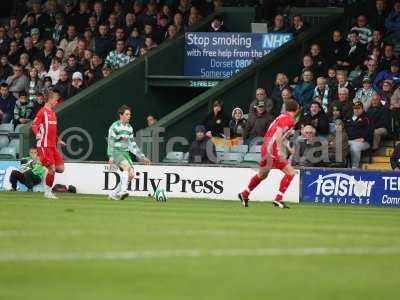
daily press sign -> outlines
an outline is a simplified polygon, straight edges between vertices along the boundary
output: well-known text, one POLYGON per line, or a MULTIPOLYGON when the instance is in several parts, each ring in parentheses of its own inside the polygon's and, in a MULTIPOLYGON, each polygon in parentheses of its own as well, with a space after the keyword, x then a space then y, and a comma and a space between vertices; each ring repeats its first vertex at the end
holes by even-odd
POLYGON ((400 207, 400 174, 393 172, 372 172, 345 170, 341 171, 333 170, 305 170, 302 174, 302 185, 301 190, 303 202, 310 202, 324 204, 372 205, 379 206, 391 206, 400 207))
POLYGON ((227 78, 253 63, 257 59, 262 57, 292 39, 292 34, 270 33, 217 33, 195 32, 190 32, 185 34, 185 76, 195 76, 217 78, 227 78))

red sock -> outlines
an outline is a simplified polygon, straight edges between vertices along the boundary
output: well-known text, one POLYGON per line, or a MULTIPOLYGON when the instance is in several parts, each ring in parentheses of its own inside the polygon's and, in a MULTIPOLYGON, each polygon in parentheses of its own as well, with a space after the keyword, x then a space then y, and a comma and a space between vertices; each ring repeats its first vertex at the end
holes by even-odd
POLYGON ((275 199, 277 201, 282 201, 283 197, 284 192, 285 193, 291 182, 294 177, 293 175, 285 175, 282 179, 280 183, 279 191, 278 194, 275 199))
POLYGON ((54 178, 54 176, 55 178, 54 173, 47 173, 45 180, 47 186, 51 187, 53 186, 54 178))
POLYGON ((246 199, 250 194, 250 192, 256 188, 262 180, 261 179, 258 175, 257 173, 256 175, 252 177, 250 181, 247 189, 242 192, 242 194, 246 199))

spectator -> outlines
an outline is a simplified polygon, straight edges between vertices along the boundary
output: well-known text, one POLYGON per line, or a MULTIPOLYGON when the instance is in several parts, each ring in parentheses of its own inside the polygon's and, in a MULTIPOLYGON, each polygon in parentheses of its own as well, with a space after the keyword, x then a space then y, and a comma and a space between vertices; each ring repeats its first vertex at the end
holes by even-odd
POLYGON ((374 82, 375 79, 378 73, 377 62, 375 59, 368 59, 367 64, 366 62, 367 70, 364 71, 357 77, 352 81, 352 86, 354 86, 354 88, 359 89, 363 86, 363 83, 365 79, 365 77, 368 77, 369 78, 371 83, 374 82))
POLYGON ((348 80, 347 73, 344 71, 338 71, 337 74, 337 79, 338 83, 333 92, 333 98, 336 99, 338 98, 338 91, 342 88, 347 88, 349 97, 351 101, 353 99, 355 95, 355 91, 353 87, 349 81, 348 80))
POLYGON ((271 32, 276 33, 284 33, 288 32, 288 28, 287 28, 285 23, 284 16, 280 14, 279 14, 275 16, 274 21, 273 27, 271 31, 271 32))
POLYGON ((16 98, 9 92, 9 88, 7 84, 5 83, 1 83, 0 86, 0 117, 1 123, 9 123, 13 119, 14 109, 16 101, 16 98))
POLYGON ((278 73, 276 76, 275 85, 271 93, 271 98, 274 104, 274 115, 279 115, 280 112, 283 104, 282 97, 281 95, 283 90, 287 88, 290 88, 289 83, 289 81, 287 77, 284 73, 278 73))
POLYGON ((326 46, 328 64, 330 67, 341 68, 343 67, 349 51, 349 46, 343 38, 341 33, 339 30, 335 30, 332 34, 332 39, 326 46))
MULTIPOLYGON (((173 21, 173 25, 175 25, 177 29, 177 32, 180 33, 185 31, 185 28, 183 19, 183 15, 179 12, 178 12, 174 14, 173 21)), ((222 26, 220 27, 216 27, 218 32, 222 32, 219 30, 224 30, 223 24, 221 23, 222 26)), ((215 17, 214 20, 211 25, 211 28, 215 20, 215 17)), ((215 32, 216 32, 215 28, 214 31, 215 32)), ((217 22, 216 24, 218 24, 217 22)), ((222 19, 221 20, 222 22, 222 19)))
POLYGON ((385 26, 387 30, 387 33, 392 35, 392 37, 397 43, 400 39, 400 1, 396 0, 393 7, 393 10, 390 12, 385 21, 385 26))
POLYGON ((68 97, 68 92, 70 84, 68 73, 67 71, 63 70, 61 70, 58 82, 55 84, 54 89, 59 91, 60 94, 63 99, 69 98, 68 97))
POLYGON ((24 71, 24 72, 28 72, 31 67, 32 67, 30 63, 29 55, 26 53, 22 53, 20 56, 19 63, 22 67, 24 71))
POLYGON ((29 152, 29 157, 26 157, 21 160, 21 165, 20 170, 13 170, 11 173, 9 178, 13 191, 16 191, 18 182, 26 186, 29 192, 33 192, 33 187, 41 183, 46 171, 46 170, 41 164, 38 157, 37 148, 31 148, 29 152))
POLYGON ((372 97, 375 92, 372 86, 370 78, 367 75, 363 80, 363 87, 357 90, 355 97, 353 100, 354 103, 359 102, 363 103, 363 107, 367 112, 371 104, 372 97))
POLYGON ((102 72, 103 64, 101 57, 95 54, 95 55, 92 56, 90 64, 90 70, 93 72, 95 80, 98 80, 102 78, 103 76, 102 72))
MULTIPOLYGON (((39 79, 43 79, 47 74, 47 70, 46 70, 44 65, 43 62, 37 59, 36 58, 33 62, 33 67, 37 70, 39 79)), ((28 70, 29 72, 29 69, 28 70)))
POLYGON ((312 71, 306 70, 305 70, 302 75, 303 79, 294 89, 293 94, 294 97, 300 105, 301 106, 302 106, 304 111, 308 110, 309 106, 312 101, 314 93, 314 89, 315 87, 313 81, 313 75, 312 71))
POLYGON ((393 82, 396 88, 400 83, 400 64, 399 60, 395 59, 397 60, 392 60, 390 66, 390 71, 382 70, 384 71, 379 72, 374 81, 373 86, 376 91, 381 91, 383 81, 388 80, 394 81, 393 82))
POLYGON ((246 144, 253 144, 255 141, 258 145, 258 140, 262 141, 262 137, 263 137, 270 124, 273 122, 274 118, 272 114, 268 112, 266 108, 269 105, 265 102, 269 102, 272 104, 272 100, 258 100, 256 103, 255 111, 249 114, 248 120, 245 128, 243 137, 246 144))
POLYGON ((99 35, 95 37, 94 45, 96 54, 98 54, 103 60, 111 50, 113 47, 113 41, 111 37, 108 33, 108 28, 106 24, 101 24, 99 27, 99 35))
POLYGON ((326 80, 327 80, 327 84, 329 88, 333 91, 337 85, 338 83, 336 76, 336 69, 332 67, 331 67, 329 68, 328 69, 328 76, 326 80))
POLYGON ((378 93, 381 99, 382 105, 387 106, 391 105, 390 104, 390 101, 393 94, 393 82, 390 80, 385 80, 382 85, 382 90, 379 92, 378 93))
POLYGON ((348 70, 354 69, 361 65, 362 65, 365 56, 366 50, 366 49, 365 45, 360 42, 359 36, 357 31, 351 31, 349 35, 349 50, 347 54, 347 56, 341 66, 341 69, 348 70))
POLYGON ((372 34, 372 40, 368 43, 367 48, 366 48, 369 54, 372 54, 373 49, 383 49, 383 45, 382 35, 381 31, 377 30, 374 30, 372 34))
POLYGON ((0 26, 0 55, 2 55, 6 54, 9 46, 10 41, 8 35, 7 37, 6 28, 2 26, 0 26))
POLYGON ((383 54, 379 63, 379 65, 378 70, 380 71, 384 70, 388 71, 389 70, 391 66, 391 62, 396 59, 395 53, 394 50, 394 46, 391 44, 385 44, 383 48, 383 54))
POLYGON ((349 93, 347 88, 340 88, 339 91, 337 100, 333 101, 329 107, 328 112, 328 119, 332 122, 336 120, 336 119, 340 119, 344 121, 352 117, 353 113, 353 101, 349 101, 349 93))
POLYGON ((25 124, 32 120, 33 120, 34 115, 33 117, 34 107, 33 102, 28 99, 28 94, 24 91, 23 91, 19 93, 19 97, 17 101, 16 102, 14 110, 14 125, 16 126, 20 124, 25 124))
POLYGON ((352 168, 359 168, 361 159, 361 152, 366 150, 371 147, 369 143, 370 133, 370 124, 368 119, 364 111, 363 106, 361 102, 354 103, 354 114, 351 118, 346 120, 345 126, 348 134, 350 150, 351 160, 351 164, 352 168))
POLYGON ((40 91, 37 95, 37 96, 33 101, 33 118, 34 118, 39 110, 44 106, 45 102, 44 100, 45 100, 44 94, 41 92, 40 91))
POLYGON ((32 36, 33 47, 40 51, 43 47, 43 43, 40 37, 40 30, 37 28, 32 28, 30 34, 31 38, 32 36))
POLYGON ((47 76, 48 77, 44 77, 43 82, 42 92, 46 94, 51 90, 53 85, 52 82, 51 77, 47 76))
POLYGON ((228 32, 228 30, 224 25, 224 23, 222 17, 218 15, 216 15, 211 22, 210 28, 210 32, 228 32))
POLYGON ((229 123, 230 131, 230 137, 233 138, 243 138, 244 132, 246 125, 246 119, 244 119, 244 115, 242 109, 238 107, 237 107, 233 109, 232 114, 232 118, 229 123))
POLYGON ((0 81, 5 81, 13 72, 13 70, 10 64, 9 63, 6 55, 2 55, 0 59, 0 81))
POLYGON ((353 32, 357 32, 359 37, 360 42, 365 45, 369 43, 372 39, 372 30, 368 24, 366 15, 361 14, 357 17, 355 26, 352 27, 350 31, 353 32))
POLYGON ((96 50, 95 49, 94 42, 95 41, 94 36, 92 32, 89 28, 88 28, 84 31, 83 38, 86 43, 88 49, 92 51, 96 50))
POLYGON ((54 57, 55 53, 54 44, 52 39, 47 39, 44 41, 43 48, 38 54, 36 58, 43 62, 44 65, 46 70, 49 70, 52 59, 54 57))
POLYGON ((391 156, 390 160, 391 166, 394 171, 400 171, 400 144, 397 144, 391 156))
POLYGON ((394 126, 393 127, 396 134, 396 136, 400 136, 400 87, 398 87, 394 92, 391 98, 389 106, 390 110, 392 113, 392 117, 394 122, 394 126))
POLYGON ((22 66, 20 65, 15 65, 13 69, 13 74, 7 78, 6 83, 7 83, 9 87, 9 91, 14 94, 14 97, 19 97, 19 93, 23 91, 26 91, 28 87, 28 77, 22 72, 24 71, 22 66))
POLYGON ((147 37, 145 38, 144 47, 146 47, 148 51, 149 51, 157 47, 158 46, 154 41, 152 37, 147 37))
POLYGON ((265 100, 267 99, 267 95, 265 89, 263 88, 258 88, 256 91, 255 95, 255 99, 250 103, 249 110, 249 114, 250 114, 256 111, 256 105, 259 100, 263 100, 265 104, 266 104, 265 100))
POLYGON ((152 115, 150 115, 146 118, 147 124, 147 126, 151 126, 157 123, 157 118, 152 115))
POLYGON ((290 102, 291 101, 295 101, 292 96, 292 94, 291 89, 287 88, 283 89, 281 94, 282 100, 282 106, 280 112, 281 114, 286 112, 286 103, 290 102))
POLYGON ((106 17, 105 10, 104 12, 103 2, 99 0, 98 0, 94 2, 92 16, 94 16, 96 19, 97 23, 102 24, 100 23, 105 23, 107 18, 106 17))
POLYGON ((114 71, 126 65, 132 61, 132 57, 129 57, 125 52, 124 54, 124 49, 125 45, 123 40, 120 40, 116 42, 116 49, 110 52, 107 57, 104 64, 108 66, 114 71))
POLYGON ((171 40, 177 37, 178 31, 177 27, 174 25, 170 25, 168 28, 168 29, 165 40, 171 40))
POLYGON ((73 22, 80 33, 84 33, 83 32, 87 25, 89 21, 90 14, 90 10, 88 5, 88 1, 84 0, 79 1, 79 8, 75 14, 73 22))
POLYGON ((388 14, 388 10, 387 8, 386 1, 384 0, 376 0, 374 9, 370 12, 369 20, 372 27, 373 28, 382 32, 386 31, 385 25, 385 21, 388 14))
POLYGON ((139 49, 142 45, 144 42, 144 40, 140 35, 138 28, 134 28, 129 38, 127 39, 126 44, 127 47, 132 47, 134 50, 135 56, 138 56, 139 54, 139 49))
POLYGON ((86 87, 84 85, 82 73, 78 72, 74 72, 72 76, 72 81, 68 89, 67 96, 66 100, 67 99, 70 98, 78 93, 86 87))
POLYGON ((321 164, 322 158, 322 144, 320 140, 316 139, 316 131, 314 127, 310 125, 305 125, 301 130, 301 135, 297 142, 296 152, 293 157, 293 165, 305 167, 315 167, 321 164))
POLYGON ((9 46, 9 50, 7 56, 7 58, 9 62, 11 65, 15 65, 19 63, 19 57, 21 53, 21 51, 18 46, 18 43, 14 40, 10 42, 9 46))
POLYGON ((65 69, 69 74, 70 75, 71 75, 76 72, 84 73, 83 72, 83 68, 80 66, 76 56, 72 54, 68 57, 67 64, 67 65, 65 69))
POLYGON ((22 53, 26 53, 29 57, 29 61, 32 63, 35 58, 40 54, 40 50, 34 47, 33 46, 33 41, 32 37, 28 36, 24 38, 24 46, 21 51, 22 53))
POLYGON ((206 129, 204 125, 199 125, 195 127, 196 137, 194 141, 193 141, 189 150, 189 157, 188 162, 191 163, 207 164, 214 163, 214 159, 218 156, 216 154, 215 145, 211 141, 206 135, 206 129))
POLYGON ((65 61, 65 57, 63 49, 59 48, 56 50, 55 57, 57 58, 61 61, 62 65, 65 61))
POLYGON ((29 101, 34 101, 32 100, 36 99, 38 93, 41 92, 42 88, 42 82, 38 77, 38 73, 36 69, 34 68, 32 68, 29 73, 28 93, 28 97, 29 101))
POLYGON ((209 138, 214 137, 225 137, 225 134, 224 129, 228 127, 229 121, 228 117, 225 114, 223 110, 222 102, 218 100, 217 100, 213 102, 212 109, 208 116, 206 118, 204 122, 207 131, 206 134, 209 138))
POLYGON ((373 135, 372 151, 376 151, 379 148, 382 137, 387 136, 390 131, 391 123, 391 115, 389 109, 381 104, 381 99, 379 95, 375 93, 372 98, 371 106, 367 112, 366 116, 368 117, 373 135))
POLYGON ((310 106, 310 111, 305 114, 296 125, 297 130, 302 128, 308 125, 311 125, 315 130, 316 135, 328 135, 329 133, 329 120, 327 116, 322 108, 321 104, 319 102, 313 101, 310 106))
POLYGON ((333 101, 333 92, 329 87, 325 78, 323 77, 318 77, 317 80, 317 85, 314 90, 314 97, 317 96, 321 99, 321 104, 324 112, 327 112, 329 104, 333 101))
POLYGON ((52 81, 52 82, 54 85, 58 83, 62 69, 60 60, 58 58, 54 57, 52 60, 52 62, 48 72, 46 75, 47 76, 51 77, 52 81))
POLYGON ((326 72, 326 61, 321 52, 321 48, 319 44, 313 44, 310 49, 311 59, 312 57, 314 74, 317 77, 325 76, 324 75, 326 72))
POLYGON ((74 53, 78 43, 78 38, 76 28, 74 25, 69 25, 67 30, 67 34, 65 38, 61 40, 60 45, 59 47, 64 50, 65 56, 69 57, 70 55, 74 53))
POLYGON ((314 72, 314 64, 312 56, 308 54, 306 54, 303 58, 302 64, 300 67, 298 72, 300 75, 295 77, 293 80, 296 84, 301 78, 302 73, 303 74, 305 70, 308 70, 313 72, 313 75, 315 75, 314 72))
POLYGON ((57 12, 55 15, 55 23, 52 29, 51 30, 51 36, 55 44, 59 44, 66 34, 66 30, 65 17, 64 12, 57 12))
POLYGON ((330 163, 335 163, 335 167, 339 166, 344 167, 345 165, 349 150, 348 137, 346 130, 345 131, 343 120, 337 119, 334 124, 335 124, 335 129, 328 137, 328 154, 330 163))
POLYGON ((295 37, 300 34, 304 32, 307 28, 308 26, 305 25, 303 19, 301 15, 294 15, 292 19, 292 26, 290 30, 290 31, 293 35, 295 37))
POLYGON ((102 68, 102 78, 104 78, 108 77, 112 74, 112 70, 109 66, 105 65, 102 68))

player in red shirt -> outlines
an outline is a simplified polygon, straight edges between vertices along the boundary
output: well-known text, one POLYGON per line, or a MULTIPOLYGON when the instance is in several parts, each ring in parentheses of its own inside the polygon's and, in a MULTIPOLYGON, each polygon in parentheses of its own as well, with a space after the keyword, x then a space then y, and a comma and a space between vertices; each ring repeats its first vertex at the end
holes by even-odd
POLYGON ((64 161, 62 156, 57 149, 57 144, 58 142, 65 147, 65 142, 58 141, 57 133, 57 117, 53 109, 58 103, 59 96, 57 92, 50 92, 46 100, 44 107, 39 110, 32 124, 32 130, 37 140, 38 155, 42 165, 47 168, 47 173, 45 177, 45 189, 44 196, 47 198, 54 199, 58 198, 52 193, 52 188, 55 176, 55 172, 60 173, 64 172, 64 161))
POLYGON ((284 140, 294 127, 295 123, 294 117, 296 116, 299 110, 299 106, 297 102, 293 101, 286 102, 286 113, 284 113, 279 116, 272 122, 264 136, 264 142, 261 149, 261 153, 262 157, 259 166, 260 166, 259 171, 250 181, 247 188, 243 192, 239 193, 239 198, 244 206, 247 207, 250 193, 258 186, 260 182, 266 178, 270 170, 274 168, 279 169, 285 174, 280 183, 279 191, 276 197, 273 201, 273 205, 280 208, 289 208, 283 201, 283 195, 286 191, 296 173, 294 168, 289 163, 282 151, 285 147, 283 144, 284 140))

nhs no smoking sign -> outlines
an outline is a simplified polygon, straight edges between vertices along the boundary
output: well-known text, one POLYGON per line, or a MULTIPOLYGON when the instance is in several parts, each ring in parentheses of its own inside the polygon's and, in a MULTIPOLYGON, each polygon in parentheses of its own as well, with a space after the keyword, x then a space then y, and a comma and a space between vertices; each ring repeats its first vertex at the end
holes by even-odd
POLYGON ((227 78, 253 63, 256 59, 260 58, 291 40, 293 34, 283 34, 243 33, 218 33, 196 32, 190 32, 185 34, 185 67, 184 72, 185 76, 195 76, 217 78, 227 78))

